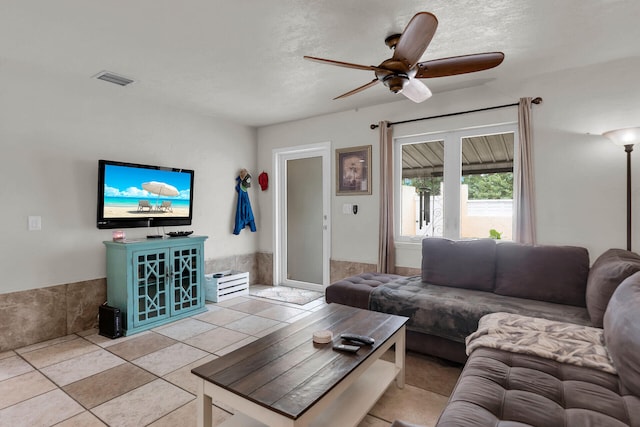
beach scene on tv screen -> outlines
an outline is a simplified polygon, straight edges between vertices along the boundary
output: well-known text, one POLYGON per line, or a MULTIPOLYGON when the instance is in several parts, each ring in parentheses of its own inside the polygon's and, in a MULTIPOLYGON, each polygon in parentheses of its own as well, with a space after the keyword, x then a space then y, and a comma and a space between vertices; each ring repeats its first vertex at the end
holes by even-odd
POLYGON ((104 218, 164 217, 188 217, 190 204, 190 174, 185 172, 139 168, 106 164, 105 168, 104 183, 104 218))

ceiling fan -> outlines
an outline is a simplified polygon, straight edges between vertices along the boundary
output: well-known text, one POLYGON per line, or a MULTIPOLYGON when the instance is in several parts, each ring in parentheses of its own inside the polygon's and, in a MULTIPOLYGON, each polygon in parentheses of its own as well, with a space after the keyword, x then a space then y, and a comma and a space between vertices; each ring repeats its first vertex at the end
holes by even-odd
POLYGON ((437 17, 429 12, 420 12, 411 19, 402 34, 393 34, 385 39, 385 44, 394 51, 393 56, 377 66, 362 65, 308 56, 304 56, 305 59, 322 63, 349 68, 374 71, 376 77, 368 83, 334 98, 338 99, 347 97, 369 88, 381 82, 395 93, 401 93, 411 100, 417 103, 422 102, 429 98, 432 94, 426 85, 418 79, 440 77, 481 71, 498 66, 504 60, 504 54, 500 52, 494 52, 474 54, 418 62, 434 36, 438 23, 437 17))

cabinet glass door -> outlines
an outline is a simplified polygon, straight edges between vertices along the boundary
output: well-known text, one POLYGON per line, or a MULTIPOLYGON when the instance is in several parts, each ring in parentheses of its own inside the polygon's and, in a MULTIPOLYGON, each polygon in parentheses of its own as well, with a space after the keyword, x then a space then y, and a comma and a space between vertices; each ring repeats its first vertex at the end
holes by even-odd
POLYGON ((200 248, 197 246, 186 246, 188 247, 171 248, 171 272, 170 270, 172 299, 171 306, 171 315, 195 308, 200 306, 200 277, 199 254, 200 248))
POLYGON ((133 289, 134 299, 133 304, 137 304, 137 312, 135 312, 133 320, 134 327, 157 321, 169 316, 169 310, 168 303, 169 299, 167 279, 168 262, 168 251, 148 250, 150 251, 138 251, 134 253, 134 278, 133 289))

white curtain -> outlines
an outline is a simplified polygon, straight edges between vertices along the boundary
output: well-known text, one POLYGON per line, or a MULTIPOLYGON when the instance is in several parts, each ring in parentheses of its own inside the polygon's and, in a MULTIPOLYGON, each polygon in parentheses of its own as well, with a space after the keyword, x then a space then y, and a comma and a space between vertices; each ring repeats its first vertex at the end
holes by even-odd
POLYGON ((394 207, 393 198, 393 132, 387 121, 379 121, 380 141, 380 226, 379 233, 378 272, 385 273, 395 273, 395 250, 393 230, 394 229, 393 218, 394 207))
POLYGON ((533 142, 531 128, 531 118, 532 98, 521 98, 519 103, 518 112, 519 143, 518 158, 518 173, 515 177, 514 183, 516 223, 514 237, 516 242, 531 244, 536 244, 535 199, 534 178, 532 148, 533 142))

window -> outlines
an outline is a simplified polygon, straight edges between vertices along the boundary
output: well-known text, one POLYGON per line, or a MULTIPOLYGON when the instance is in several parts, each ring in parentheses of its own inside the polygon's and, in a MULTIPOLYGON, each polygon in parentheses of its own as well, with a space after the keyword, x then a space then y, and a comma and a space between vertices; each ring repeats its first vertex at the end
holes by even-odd
POLYGON ((517 129, 516 123, 440 133, 395 138, 395 194, 399 195, 396 199, 396 237, 398 241, 412 241, 431 236, 455 239, 482 238, 512 239, 514 222, 513 201, 514 156, 517 129))

